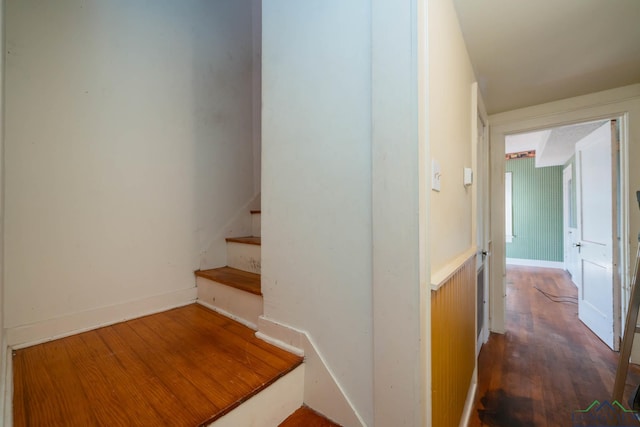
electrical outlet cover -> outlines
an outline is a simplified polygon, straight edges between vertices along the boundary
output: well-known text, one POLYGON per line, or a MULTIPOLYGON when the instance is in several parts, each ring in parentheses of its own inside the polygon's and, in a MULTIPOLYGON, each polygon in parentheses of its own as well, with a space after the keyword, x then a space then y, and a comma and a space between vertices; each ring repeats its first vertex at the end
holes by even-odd
POLYGON ((433 158, 432 163, 432 169, 431 173, 432 177, 432 190, 440 192, 441 188, 441 170, 439 162, 433 158))

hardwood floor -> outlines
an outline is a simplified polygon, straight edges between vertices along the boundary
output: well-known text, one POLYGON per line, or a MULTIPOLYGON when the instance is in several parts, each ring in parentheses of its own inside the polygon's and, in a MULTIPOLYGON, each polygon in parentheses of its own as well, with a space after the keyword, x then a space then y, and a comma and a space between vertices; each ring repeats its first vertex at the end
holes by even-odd
MULTIPOLYGON (((480 352, 476 401, 469 426, 513 427, 590 425, 583 414, 574 411, 587 409, 594 400, 610 402, 618 354, 612 351, 577 319, 577 290, 566 273, 560 270, 507 266, 507 332, 503 335, 493 334, 480 352)), ((640 370, 637 365, 631 365, 626 387, 623 405, 629 409, 628 399, 640 382, 640 370)), ((625 424, 596 424, 601 425, 640 425, 634 417, 625 417, 625 424)))
POLYGON ((195 426, 205 424, 221 416, 302 363, 302 359, 257 339, 251 329, 196 304, 121 323, 16 351, 13 359, 14 377, 14 426, 148 426, 152 425, 195 426))
POLYGON ((339 425, 327 419, 306 406, 303 406, 286 419, 279 427, 340 427, 339 425))

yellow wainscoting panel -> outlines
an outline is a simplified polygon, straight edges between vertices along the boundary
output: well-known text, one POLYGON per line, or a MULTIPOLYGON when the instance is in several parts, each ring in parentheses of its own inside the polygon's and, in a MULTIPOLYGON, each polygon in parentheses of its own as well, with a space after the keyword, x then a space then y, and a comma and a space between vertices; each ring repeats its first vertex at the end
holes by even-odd
POLYGON ((463 412, 475 365, 476 271, 476 259, 475 255, 465 260, 439 288, 431 293, 432 325, 432 382, 433 426, 441 427, 458 426, 463 412))

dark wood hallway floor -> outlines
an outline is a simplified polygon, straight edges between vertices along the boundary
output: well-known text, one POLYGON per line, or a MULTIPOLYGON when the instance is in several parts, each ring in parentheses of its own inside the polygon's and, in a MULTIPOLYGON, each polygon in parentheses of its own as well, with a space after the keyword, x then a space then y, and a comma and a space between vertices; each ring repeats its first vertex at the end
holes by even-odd
MULTIPOLYGON (((566 273, 562 270, 507 266, 507 307, 506 330, 505 335, 493 334, 482 348, 479 359, 477 395, 469 426, 513 427, 586 425, 584 414, 574 412, 588 408, 594 401, 610 401, 617 362, 618 353, 613 352, 577 319, 577 290, 566 273)), ((627 409, 629 397, 640 382, 640 368, 631 364, 623 404, 627 409)), ((624 417, 632 419, 623 425, 640 425, 634 417, 624 417)))

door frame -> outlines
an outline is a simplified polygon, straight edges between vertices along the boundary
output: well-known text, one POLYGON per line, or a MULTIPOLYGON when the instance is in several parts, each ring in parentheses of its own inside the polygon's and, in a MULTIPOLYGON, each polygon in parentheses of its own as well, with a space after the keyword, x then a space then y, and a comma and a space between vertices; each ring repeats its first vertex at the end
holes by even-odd
POLYGON ((629 202, 630 198, 628 157, 629 125, 630 111, 636 119, 640 119, 640 85, 629 88, 621 88, 493 115, 489 117, 491 153, 490 165, 491 173, 491 239, 493 243, 490 277, 490 328, 492 332, 505 333, 506 293, 506 252, 504 222, 504 178, 505 162, 504 155, 506 135, 589 121, 600 120, 620 119, 620 202, 619 209, 620 229, 621 245, 618 271, 622 272, 620 281, 622 289, 621 295, 622 321, 625 317, 629 293, 630 272, 629 267, 630 242, 629 235, 629 202))
POLYGON ((478 356, 482 345, 488 341, 490 328, 489 312, 491 253, 490 214, 491 210, 490 193, 491 186, 489 125, 488 118, 484 106, 479 98, 477 113, 476 133, 478 139, 475 144, 476 148, 476 171, 477 179, 475 195, 476 217, 476 226, 475 235, 477 251, 476 275, 482 271, 484 292, 482 296, 483 300, 482 304, 475 304, 483 308, 482 319, 482 327, 480 331, 476 330, 477 343, 476 348, 476 356, 478 356), (480 126, 482 126, 482 136, 480 140, 480 126), (481 235, 484 241, 477 241, 481 235))
POLYGON ((574 243, 572 234, 571 219, 571 193, 576 184, 573 180, 573 168, 572 163, 563 168, 563 251, 564 255, 563 257, 564 269, 572 276, 572 281, 575 285, 579 285, 574 280, 574 272, 572 271, 575 265, 572 265, 572 258, 571 251, 577 249, 572 249, 574 243))

